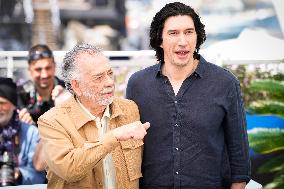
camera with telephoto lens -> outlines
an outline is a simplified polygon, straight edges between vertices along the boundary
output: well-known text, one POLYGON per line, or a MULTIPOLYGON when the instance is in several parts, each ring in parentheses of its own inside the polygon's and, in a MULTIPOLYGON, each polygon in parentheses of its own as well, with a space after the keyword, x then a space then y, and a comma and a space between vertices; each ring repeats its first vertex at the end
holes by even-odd
POLYGON ((11 186, 15 185, 14 170, 14 161, 13 154, 10 154, 6 151, 3 152, 5 153, 1 153, 0 158, 0 187, 3 186, 11 186))

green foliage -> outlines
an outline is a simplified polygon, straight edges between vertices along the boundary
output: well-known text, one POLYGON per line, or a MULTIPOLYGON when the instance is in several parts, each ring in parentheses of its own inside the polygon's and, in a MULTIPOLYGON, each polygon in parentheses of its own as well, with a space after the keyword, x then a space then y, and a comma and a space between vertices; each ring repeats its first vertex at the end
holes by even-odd
POLYGON ((277 172, 283 170, 284 170, 284 156, 283 154, 278 156, 277 156, 271 159, 260 167, 258 170, 259 173, 277 172))
POLYGON ((272 157, 269 161, 262 165, 258 170, 259 173, 266 173, 270 172, 271 173, 275 173, 275 176, 272 182, 264 186, 264 189, 283 189, 284 185, 284 156, 283 154, 275 157, 272 157))
MULTIPOLYGON (((225 67, 234 73, 239 79, 246 108, 249 112, 257 114, 274 114, 284 117, 284 73, 282 73, 279 64, 271 66, 267 64, 268 65, 227 65, 225 67)), ((257 153, 261 154, 272 153, 276 153, 280 150, 284 150, 284 134, 283 130, 277 129, 268 129, 266 130, 260 130, 254 133, 249 133, 249 139, 250 147, 257 153)), ((257 174, 272 174, 271 180, 264 187, 264 189, 284 189, 284 155, 282 154, 273 156, 257 169, 257 174)))
POLYGON ((276 73, 278 74, 273 75, 272 79, 279 81, 284 81, 284 74, 280 73, 276 73))
POLYGON ((275 177, 273 181, 273 182, 270 183, 265 186, 264 185, 264 189, 283 189, 284 187, 284 173, 282 173, 284 172, 280 173, 277 175, 275 177))
POLYGON ((281 71, 278 66, 273 66, 269 69, 268 65, 265 66, 265 69, 258 65, 254 65, 253 69, 247 65, 226 65, 225 67, 234 73, 239 79, 243 94, 242 93, 245 104, 246 109, 253 113, 260 114, 274 114, 284 116, 284 108, 283 104, 284 100, 284 75, 281 71))
MULTIPOLYGON (((249 133, 249 139, 250 147, 256 152, 262 154, 273 152, 284 149, 284 132, 280 130, 276 129, 269 129, 265 131, 259 131, 255 133, 249 133)), ((281 155, 277 155, 273 156, 267 161, 258 168, 257 171, 258 174, 265 174, 270 173, 274 175, 273 179, 271 182, 264 186, 264 189, 283 189, 284 187, 284 154, 279 154, 281 155)))
POLYGON ((249 136, 249 142, 250 146, 256 153, 263 154, 278 150, 283 149, 284 149, 284 132, 279 129, 271 129, 263 131, 259 131, 256 133, 249 133, 248 138, 249 136))
POLYGON ((257 101, 255 102, 250 104, 247 108, 250 113, 257 114, 272 114, 282 116, 284 117, 284 103, 279 102, 275 101, 257 101))
POLYGON ((271 80, 260 80, 252 82, 248 87, 248 90, 252 91, 250 92, 261 93, 266 93, 266 96, 271 99, 279 101, 284 102, 284 83, 274 80, 269 79, 271 80))

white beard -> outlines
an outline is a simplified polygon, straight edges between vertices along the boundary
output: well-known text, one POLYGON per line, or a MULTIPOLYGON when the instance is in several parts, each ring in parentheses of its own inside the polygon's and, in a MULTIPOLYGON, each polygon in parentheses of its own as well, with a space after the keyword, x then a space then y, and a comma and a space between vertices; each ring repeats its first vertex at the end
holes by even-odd
POLYGON ((7 125, 7 124, 11 119, 13 115, 14 111, 15 110, 12 110, 6 113, 0 113, 0 126, 4 126, 7 125))
MULTIPOLYGON (((105 106, 110 105, 113 101, 114 97, 113 96, 111 97, 106 98, 100 97, 96 95, 94 95, 95 93, 91 90, 84 90, 83 96, 93 102, 94 102, 99 105, 105 106)), ((105 93, 105 91, 113 90, 111 89, 113 88, 109 89, 111 88, 107 88, 103 90, 102 93, 105 93)))

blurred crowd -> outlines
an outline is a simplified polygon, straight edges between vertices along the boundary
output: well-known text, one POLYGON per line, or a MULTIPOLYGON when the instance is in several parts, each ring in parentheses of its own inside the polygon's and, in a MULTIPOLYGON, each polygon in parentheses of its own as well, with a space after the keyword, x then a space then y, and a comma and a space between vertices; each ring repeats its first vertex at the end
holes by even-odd
POLYGON ((1 167, 0 172, 0 186, 20 185, 41 184, 46 183, 46 179, 44 155, 37 127, 37 121, 40 116, 55 105, 59 103, 70 95, 65 91, 64 82, 55 76, 55 63, 53 53, 48 46, 39 44, 34 46, 29 50, 28 59, 28 68, 31 80, 25 81, 21 86, 16 86, 16 83, 10 78, 0 77, 0 162, 1 167))

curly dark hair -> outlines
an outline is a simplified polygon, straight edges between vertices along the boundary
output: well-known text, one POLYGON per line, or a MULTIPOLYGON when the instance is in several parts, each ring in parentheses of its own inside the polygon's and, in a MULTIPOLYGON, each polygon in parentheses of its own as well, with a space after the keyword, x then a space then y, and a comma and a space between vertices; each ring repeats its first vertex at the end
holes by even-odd
POLYGON ((202 43, 206 40, 205 25, 201 23, 200 17, 199 16, 194 10, 194 9, 189 6, 179 2, 173 2, 175 3, 170 3, 165 5, 159 12, 157 12, 152 21, 150 28, 150 34, 149 32, 150 40, 150 47, 152 47, 156 52, 156 57, 159 62, 164 63, 164 52, 162 48, 160 46, 163 40, 162 38, 162 34, 164 26, 166 19, 173 16, 177 16, 181 15, 182 16, 186 15, 190 16, 193 20, 195 28, 197 35, 197 39, 196 50, 193 55, 193 56, 196 60, 199 56, 198 52, 202 43))

